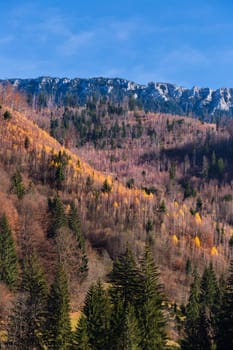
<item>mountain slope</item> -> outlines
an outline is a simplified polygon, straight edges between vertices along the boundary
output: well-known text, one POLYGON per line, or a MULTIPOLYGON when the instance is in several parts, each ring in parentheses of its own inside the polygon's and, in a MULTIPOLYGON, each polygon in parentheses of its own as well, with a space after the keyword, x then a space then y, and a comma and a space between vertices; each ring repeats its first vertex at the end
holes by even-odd
POLYGON ((195 86, 190 89, 167 83, 157 83, 151 82, 146 85, 142 85, 123 79, 94 78, 86 79, 74 78, 76 79, 61 78, 41 77, 36 79, 13 79, 0 81, 4 85, 11 84, 20 91, 26 93, 32 105, 49 106, 56 104, 72 106, 83 105, 90 99, 108 98, 116 102, 122 103, 128 100, 132 108, 137 107, 143 108, 146 111, 164 112, 182 115, 192 115, 197 116, 209 121, 215 118, 219 115, 233 115, 233 88, 222 88, 215 90, 208 88, 200 88, 195 86))

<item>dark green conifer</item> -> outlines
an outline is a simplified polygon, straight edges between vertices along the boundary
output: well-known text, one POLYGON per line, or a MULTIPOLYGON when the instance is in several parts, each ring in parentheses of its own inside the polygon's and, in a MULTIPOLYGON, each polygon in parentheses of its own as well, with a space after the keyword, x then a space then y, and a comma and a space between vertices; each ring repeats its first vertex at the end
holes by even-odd
POLYGON ((100 281, 96 285, 92 285, 89 290, 87 294, 83 311, 86 318, 87 325, 87 329, 90 345, 92 350, 109 350, 109 345, 110 323, 110 307, 109 298, 100 281))
POLYGON ((200 342, 205 350, 211 349, 214 347, 215 329, 216 314, 219 308, 219 289, 217 279, 212 264, 210 264, 204 271, 201 282, 200 295, 200 316, 198 325, 199 331, 199 336, 200 342))
POLYGON ((8 222, 7 218, 5 214, 3 214, 0 219, 0 281, 6 283, 11 289, 15 286, 18 276, 18 267, 16 251, 12 234, 8 222))
POLYGON ((141 334, 141 338, 140 349, 145 350, 152 349, 156 349, 160 350, 165 349, 166 345, 165 320, 163 313, 163 308, 162 304, 164 298, 161 284, 159 282, 159 274, 157 268, 154 263, 150 249, 146 246, 144 256, 141 263, 142 281, 141 285, 142 287, 139 304, 135 306, 138 313, 139 321, 139 325, 141 334))
POLYGON ((50 214, 50 222, 48 230, 48 237, 51 238, 55 236, 58 229, 59 229, 63 227, 67 227, 68 223, 66 217, 63 203, 61 199, 57 194, 53 199, 49 198, 48 203, 50 214))
POLYGON ((49 294, 47 308, 46 333, 47 333, 46 338, 48 349, 53 350, 66 350, 70 348, 71 342, 71 327, 69 314, 70 310, 68 287, 66 278, 64 270, 62 266, 60 266, 57 272, 49 294))
POLYGON ((141 337, 139 329, 139 326, 137 318, 136 319, 134 308, 129 304, 127 308, 125 313, 125 317, 123 325, 123 332, 121 337, 121 341, 122 340, 120 349, 129 350, 140 350, 142 349, 140 345, 141 337))
POLYGON ((85 241, 84 237, 81 230, 80 220, 77 208, 76 207, 72 201, 70 211, 68 219, 69 228, 71 229, 78 243, 78 246, 80 250, 81 260, 80 268, 80 272, 84 274, 87 272, 88 268, 88 259, 86 254, 85 241))
POLYGON ((137 304, 139 297, 141 289, 141 277, 135 261, 131 250, 127 245, 126 251, 117 258, 114 262, 112 271, 110 275, 110 281, 112 285, 111 292, 111 296, 114 298, 115 295, 120 298, 123 304, 123 309, 126 310, 127 306, 130 304, 134 306, 137 304))
POLYGON ((19 170, 17 169, 15 173, 13 175, 11 180, 12 182, 11 192, 12 191, 17 194, 18 199, 22 199, 26 192, 25 187, 23 183, 22 176, 19 170))
POLYGON ((11 317, 10 319, 8 331, 8 349, 22 349, 29 350, 34 349, 41 350, 45 348, 45 323, 46 315, 47 293, 47 286, 44 272, 39 263, 35 254, 34 253, 24 259, 23 266, 22 279, 19 291, 20 292, 16 299, 11 317))
POLYGON ((83 315, 82 315, 79 320, 75 331, 73 337, 73 343, 71 349, 72 350, 91 350, 87 328, 87 320, 85 316, 83 315))
POLYGON ((228 277, 223 297, 223 301, 217 318, 216 331, 216 341, 218 350, 226 350, 233 349, 233 259, 230 264, 229 273, 229 277, 228 277))
POLYGON ((199 318, 200 308, 200 278, 197 272, 195 270, 194 273, 194 280, 191 286, 189 298, 188 303, 186 309, 185 333, 185 337, 182 341, 181 344, 181 348, 187 350, 194 350, 198 349, 195 345, 196 342, 198 337, 197 324, 199 318))

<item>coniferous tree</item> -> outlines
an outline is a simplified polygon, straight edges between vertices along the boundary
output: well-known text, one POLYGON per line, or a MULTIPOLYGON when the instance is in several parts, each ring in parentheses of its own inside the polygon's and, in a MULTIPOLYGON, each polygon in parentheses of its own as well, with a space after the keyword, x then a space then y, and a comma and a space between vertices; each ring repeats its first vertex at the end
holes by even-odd
POLYGON ((201 282, 200 293, 200 313, 198 325, 199 333, 199 339, 203 349, 207 350, 212 348, 214 345, 214 338, 216 313, 217 313, 219 301, 219 291, 217 279, 211 263, 209 266, 205 268, 202 278, 201 282))
POLYGON ((21 174, 18 169, 13 175, 11 181, 12 179, 12 184, 11 191, 12 191, 17 194, 18 199, 22 199, 25 194, 26 191, 24 186, 21 174))
POLYGON ((109 350, 109 343, 110 321, 110 307, 109 298, 100 281, 96 285, 92 285, 89 290, 87 294, 83 311, 86 318, 87 325, 87 329, 89 340, 90 345, 92 350, 109 350))
POLYGON ((163 310, 162 303, 164 298, 163 296, 162 287, 159 282, 159 274, 153 260, 149 247, 146 247, 143 259, 141 264, 142 268, 142 290, 139 303, 136 307, 138 311, 139 323, 141 334, 141 338, 140 349, 144 350, 155 349, 161 350, 165 348, 166 342, 165 323, 165 319, 163 314, 163 310))
POLYGON ((197 323, 199 318, 200 308, 200 278, 197 272, 195 270, 194 275, 194 280, 191 286, 189 298, 188 303, 186 309, 185 333, 185 338, 182 340, 181 345, 182 350, 197 350, 196 343, 198 335, 197 328, 197 323))
POLYGON ((22 279, 18 296, 15 303, 10 319, 8 331, 8 349, 16 349, 25 350, 38 349, 36 350, 44 349, 45 345, 45 322, 46 314, 47 292, 47 286, 44 272, 39 263, 35 254, 26 257, 23 264, 22 279))
POLYGON ((228 350, 233 348, 233 259, 230 264, 229 275, 226 285, 225 290, 223 297, 223 301, 217 318, 216 331, 216 342, 218 350, 228 350))
POLYGON ((15 286, 18 276, 18 268, 17 257, 14 243, 11 231, 5 214, 4 213, 0 219, 0 280, 8 285, 11 289, 15 286))
POLYGON ((130 304, 134 306, 137 304, 139 297, 141 289, 141 277, 135 261, 131 250, 127 245, 126 251, 117 258, 113 265, 112 271, 110 275, 110 282, 112 283, 112 287, 110 292, 113 300, 116 294, 120 298, 123 304, 123 309, 126 310, 127 306, 130 304))
POLYGON ((88 261, 86 253, 85 242, 85 240, 81 230, 80 220, 79 216, 78 211, 73 202, 72 201, 70 211, 68 219, 69 228, 72 230, 77 240, 78 244, 81 254, 81 261, 80 272, 84 274, 87 272, 88 268, 88 261))
POLYGON ((71 350, 91 350, 91 346, 90 346, 88 333, 87 328, 87 320, 85 316, 83 315, 82 315, 79 320, 75 331, 73 336, 73 340, 71 350))
POLYGON ((121 350, 123 341, 122 338, 124 338, 124 330, 126 311, 123 305, 123 304, 120 293, 118 292, 113 292, 111 296, 112 306, 112 310, 110 322, 110 349, 113 350, 121 350))
POLYGON ((116 350, 121 350, 124 343, 124 327, 126 320, 126 311, 128 307, 132 306, 136 309, 139 300, 141 289, 141 277, 131 250, 127 245, 126 251, 117 258, 114 262, 112 271, 110 274, 110 282, 112 285, 110 291, 111 301, 113 305, 113 310, 111 318, 111 349, 116 350))
POLYGON ((66 217, 63 203, 61 199, 57 194, 53 199, 49 198, 48 203, 50 214, 50 222, 48 230, 48 237, 51 238, 55 236, 58 229, 59 229, 63 227, 67 227, 68 223, 66 217))
POLYGON ((123 325, 123 333, 121 339, 122 339, 121 346, 120 348, 126 350, 139 350, 143 349, 140 346, 141 336, 140 334, 138 321, 135 315, 134 307, 129 304, 127 308, 125 313, 125 317, 123 325))
POLYGON ((49 349, 54 350, 65 350, 69 349, 71 341, 71 327, 69 314, 70 310, 69 297, 67 281, 63 267, 60 265, 51 288, 48 298, 47 310, 46 331, 46 341, 49 349))
POLYGON ((195 277, 193 285, 192 285, 189 303, 187 307, 187 315, 185 331, 186 333, 186 338, 182 342, 182 349, 199 350, 209 350, 213 349, 215 345, 214 340, 215 322, 216 312, 218 309, 218 302, 217 298, 218 294, 218 285, 216 277, 213 268, 212 264, 205 268, 205 269, 199 285, 198 277, 195 277))

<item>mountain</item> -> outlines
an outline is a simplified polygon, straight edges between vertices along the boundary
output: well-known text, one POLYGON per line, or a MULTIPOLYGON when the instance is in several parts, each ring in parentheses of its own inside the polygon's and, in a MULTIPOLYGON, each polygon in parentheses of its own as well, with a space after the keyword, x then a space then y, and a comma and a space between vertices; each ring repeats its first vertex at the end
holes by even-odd
POLYGON ((0 80, 3 85, 11 84, 20 91, 26 94, 31 104, 36 103, 43 107, 56 104, 72 106, 84 105, 91 99, 97 99, 102 98, 121 103, 128 101, 132 109, 135 108, 143 108, 145 111, 171 113, 181 115, 190 115, 201 118, 206 121, 215 121, 217 116, 233 116, 233 88, 223 88, 217 89, 194 87, 190 89, 167 83, 157 83, 151 82, 146 85, 142 85, 123 79, 117 78, 111 79, 99 77, 99 78, 82 79, 78 78, 73 79, 63 78, 41 77, 36 79, 18 79, 0 80))

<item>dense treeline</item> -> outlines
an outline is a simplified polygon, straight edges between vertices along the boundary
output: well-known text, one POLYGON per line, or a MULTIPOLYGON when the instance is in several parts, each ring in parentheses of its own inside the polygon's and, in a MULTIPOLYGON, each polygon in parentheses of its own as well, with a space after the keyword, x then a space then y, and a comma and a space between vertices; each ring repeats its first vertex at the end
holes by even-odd
MULTIPOLYGON (((168 326, 166 325, 168 316, 167 302, 159 278, 158 270, 153 260, 151 252, 147 245, 138 265, 129 246, 114 262, 113 267, 108 279, 109 284, 105 285, 99 280, 96 284, 92 284, 87 293, 82 313, 78 321, 76 329, 72 332, 70 318, 70 300, 67 277, 62 264, 58 265, 54 280, 49 288, 46 279, 46 275, 35 253, 31 253, 23 259, 21 273, 18 277, 17 291, 6 326, 5 339, 1 343, 1 348, 11 350, 51 349, 58 350, 65 349, 116 350, 127 349, 162 350, 168 348, 167 341, 168 326)), ((232 348, 233 330, 233 262, 232 260, 226 280, 222 277, 217 281, 212 264, 206 267, 201 278, 196 270, 194 273, 193 282, 191 286, 189 300, 182 312, 184 317, 180 331, 181 336, 180 343, 183 350, 189 349, 194 350, 228 349, 232 348)), ((177 315, 181 312, 174 308, 177 315)), ((177 323, 181 322, 177 316, 177 323)))
POLYGON ((31 253, 24 259, 16 295, 6 328, 6 340, 2 342, 2 348, 10 350, 52 349, 56 350, 69 349, 96 349, 100 350, 109 349, 165 349, 166 339, 165 325, 166 325, 163 308, 164 297, 161 286, 158 280, 159 276, 151 255, 150 250, 146 248, 139 267, 136 263, 131 251, 128 246, 126 250, 114 263, 112 271, 109 276, 110 287, 105 288, 100 280, 91 286, 87 294, 82 313, 77 325, 76 330, 72 333, 69 314, 70 310, 70 303, 67 279, 63 265, 59 265, 53 281, 49 289, 46 280, 46 276, 35 253, 31 253))
MULTIPOLYGON (((195 120, 169 116, 146 114, 142 111, 130 112, 123 106, 105 101, 90 101, 85 108, 60 108, 40 111, 36 118, 64 145, 72 147, 78 155, 63 146, 29 120, 8 106, 0 109, 0 338, 7 349, 69 349, 165 349, 168 337, 179 341, 184 349, 190 348, 197 336, 202 342, 197 349, 221 349, 231 333, 230 279, 219 278, 225 272, 232 255, 233 238, 232 209, 231 129, 202 123, 195 120), (76 329, 73 333, 74 313, 83 307, 76 329), (158 265, 165 291, 160 286, 156 265, 158 265), (187 305, 189 287, 192 282, 191 294, 187 305), (94 165, 95 169, 82 160, 82 158, 94 165), (144 251, 145 243, 150 247, 144 251), (113 268, 110 274, 113 259, 113 268)), ((31 111, 33 119, 36 111, 31 111)))

